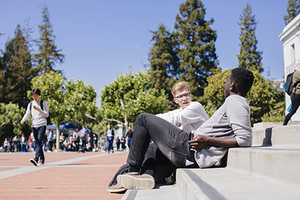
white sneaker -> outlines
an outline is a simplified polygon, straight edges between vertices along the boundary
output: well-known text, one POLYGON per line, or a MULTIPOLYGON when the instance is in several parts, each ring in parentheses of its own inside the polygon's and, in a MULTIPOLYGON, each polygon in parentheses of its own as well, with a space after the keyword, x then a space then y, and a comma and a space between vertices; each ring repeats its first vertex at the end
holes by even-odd
POLYGON ((154 188, 155 184, 155 180, 154 179, 151 175, 145 174, 141 175, 129 173, 127 173, 125 174, 119 175, 117 178, 117 182, 123 187, 127 189, 137 189, 139 190, 150 189, 154 188))

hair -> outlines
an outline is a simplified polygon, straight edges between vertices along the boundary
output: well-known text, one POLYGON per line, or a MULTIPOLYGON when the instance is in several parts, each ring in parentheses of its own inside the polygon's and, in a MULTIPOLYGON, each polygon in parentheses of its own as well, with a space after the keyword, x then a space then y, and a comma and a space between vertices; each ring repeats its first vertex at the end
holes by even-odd
POLYGON ((36 94, 40 96, 40 90, 37 88, 36 88, 31 91, 31 95, 36 94))
POLYGON ((171 91, 173 96, 174 98, 175 96, 175 92, 176 94, 179 90, 180 91, 184 89, 187 89, 189 92, 190 90, 188 83, 184 81, 183 81, 181 82, 180 82, 174 85, 171 91))
POLYGON ((252 86, 254 78, 254 77, 253 73, 249 70, 244 68, 239 67, 234 69, 231 72, 231 76, 232 80, 236 83, 236 86, 238 91, 241 95, 246 96, 252 86))

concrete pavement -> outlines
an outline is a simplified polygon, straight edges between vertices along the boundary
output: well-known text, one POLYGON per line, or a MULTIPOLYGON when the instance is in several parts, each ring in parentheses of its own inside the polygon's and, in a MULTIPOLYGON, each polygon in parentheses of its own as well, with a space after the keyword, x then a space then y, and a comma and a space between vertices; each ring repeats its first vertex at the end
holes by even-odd
POLYGON ((108 154, 105 152, 89 152, 83 153, 67 152, 49 153, 45 152, 45 165, 38 167, 32 165, 29 161, 29 159, 34 157, 34 153, 0 153, 0 179, 1 183, 0 190, 0 199, 72 199, 121 199, 124 194, 110 193, 106 191, 108 184, 119 167, 126 162, 128 152, 116 152, 113 154, 108 154))

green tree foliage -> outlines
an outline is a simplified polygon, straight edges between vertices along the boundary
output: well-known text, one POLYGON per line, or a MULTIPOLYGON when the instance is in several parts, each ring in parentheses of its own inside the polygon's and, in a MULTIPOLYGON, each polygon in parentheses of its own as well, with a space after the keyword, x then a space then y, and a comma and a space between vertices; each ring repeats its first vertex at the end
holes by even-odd
POLYGON ((262 67, 262 62, 261 64, 262 56, 261 58, 262 52, 257 51, 257 44, 258 42, 256 38, 255 32, 257 23, 255 17, 256 16, 252 14, 252 8, 248 3, 243 11, 241 16, 240 14, 240 20, 239 24, 241 28, 240 37, 239 35, 240 42, 239 47, 240 45, 240 53, 241 54, 237 55, 239 64, 237 66, 242 67, 251 70, 251 71, 258 70, 260 73, 264 71, 262 67))
MULTIPOLYGON (((65 80, 59 72, 49 72, 49 73, 40 75, 32 80, 32 88, 38 88, 41 90, 41 94, 40 98, 46 101, 48 105, 52 122, 58 127, 59 124, 64 121, 72 122, 79 125, 91 122, 92 120, 86 117, 86 113, 95 114, 97 109, 96 104, 96 93, 92 85, 86 85, 82 80, 78 80, 74 82, 73 80, 65 80)), ((31 97, 29 90, 28 92, 28 97, 31 97)), ((57 132, 59 136, 59 128, 57 132)), ((58 142, 58 136, 57 138, 57 144, 58 142)))
POLYGON ((105 86, 100 97, 101 99, 101 106, 100 111, 97 116, 98 119, 102 119, 104 118, 114 120, 120 122, 127 127, 129 123, 134 123, 137 116, 141 113, 145 112, 155 114, 163 112, 166 108, 166 103, 167 97, 164 93, 164 90, 159 91, 153 88, 153 86, 151 83, 151 78, 150 74, 147 70, 146 72, 140 72, 133 74, 130 72, 123 74, 119 75, 111 84, 105 86))
POLYGON ((300 0, 288 0, 287 13, 289 14, 285 15, 284 16, 284 21, 286 25, 294 19, 300 12, 300 0))
POLYGON ((43 18, 42 23, 39 27, 41 37, 37 40, 34 42, 36 42, 39 49, 39 53, 35 54, 35 58, 37 63, 37 68, 42 71, 42 72, 47 73, 51 71, 57 71, 55 70, 54 69, 55 63, 60 62, 58 63, 63 63, 65 57, 62 53, 61 55, 61 50, 58 50, 56 45, 55 44, 55 37, 53 34, 53 28, 51 23, 50 22, 48 8, 44 3, 43 7, 42 18, 43 18))
MULTIPOLYGON (((269 81, 264 80, 263 76, 257 71, 254 71, 254 82, 252 87, 250 91, 247 96, 250 103, 251 115, 251 120, 252 124, 257 122, 266 121, 270 121, 270 119, 275 119, 280 121, 284 115, 282 115, 281 105, 284 110, 284 106, 282 106, 282 94, 276 92, 274 87, 270 83, 269 81)), ((212 116, 215 111, 223 104, 225 100, 223 87, 225 83, 227 78, 230 74, 232 70, 226 70, 209 77, 208 78, 208 85, 205 89, 205 94, 208 99, 205 109, 209 116, 212 116)))
POLYGON ((175 81, 173 77, 179 76, 181 70, 179 68, 179 58, 176 51, 178 46, 177 42, 174 37, 174 35, 167 30, 163 24, 161 24, 156 31, 150 31, 153 35, 151 41, 153 42, 152 47, 149 53, 149 60, 151 68, 150 75, 151 73, 151 79, 154 83, 154 87, 158 89, 164 89, 168 97, 169 101, 168 104, 172 105, 173 97, 171 91, 173 85, 175 81))
POLYGON ((4 137, 13 136, 8 134, 10 133, 5 132, 7 126, 13 127, 13 133, 19 135, 19 137, 22 133, 22 127, 20 122, 22 118, 25 113, 25 109, 23 108, 19 108, 18 104, 9 103, 9 104, 0 103, 0 137, 3 139, 1 136, 4 135, 4 137))
POLYGON ((0 79, 0 98, 1 102, 8 103, 10 102, 15 103, 22 107, 26 107, 29 101, 27 97, 27 90, 30 90, 31 86, 31 79, 37 75, 37 69, 32 67, 32 63, 31 54, 28 48, 28 42, 24 36, 22 31, 20 25, 18 25, 15 31, 15 37, 6 43, 5 47, 5 51, 1 60, 0 79))
POLYGON ((178 54, 180 58, 180 68, 184 70, 184 72, 180 74, 180 79, 188 81, 192 87, 191 86, 191 91, 194 97, 199 97, 203 95, 203 91, 207 84, 207 77, 214 74, 217 68, 218 63, 215 46, 215 42, 217 37, 216 32, 210 28, 214 21, 213 19, 206 21, 204 18, 206 13, 204 6, 200 0, 188 0, 180 5, 180 14, 177 14, 175 23, 174 27, 176 31, 175 34, 180 46, 180 49, 178 54))

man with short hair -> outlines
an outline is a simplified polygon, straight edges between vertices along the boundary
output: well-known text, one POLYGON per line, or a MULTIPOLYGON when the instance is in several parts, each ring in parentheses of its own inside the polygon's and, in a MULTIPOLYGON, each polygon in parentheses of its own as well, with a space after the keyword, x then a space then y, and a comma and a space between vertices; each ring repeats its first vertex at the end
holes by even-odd
POLYGON ((36 144, 36 146, 35 151, 36 151, 34 160, 31 157, 30 161, 32 164, 36 166, 43 165, 45 161, 44 153, 42 147, 42 140, 44 139, 46 130, 47 123, 47 119, 45 119, 49 116, 49 112, 48 107, 46 101, 41 100, 40 97, 40 90, 36 88, 31 91, 31 93, 33 100, 32 102, 28 104, 27 110, 22 120, 21 119, 21 124, 25 124, 24 123, 30 116, 31 114, 32 118, 32 130, 36 144), (43 105, 40 104, 43 103, 43 105), (40 108, 43 107, 43 109, 40 108))
POLYGON ((193 133, 192 139, 189 139, 189 135, 184 131, 173 125, 151 114, 143 113, 138 116, 135 123, 135 133, 133 136, 131 150, 128 155, 127 162, 129 165, 129 173, 120 175, 117 178, 118 184, 127 189, 152 189, 155 185, 155 181, 153 177, 153 171, 149 170, 140 175, 139 172, 142 166, 144 159, 150 140, 152 140, 163 155, 160 159, 171 164, 175 167, 196 167, 203 168, 212 166, 221 160, 229 148, 238 146, 243 147, 248 147, 252 145, 252 132, 250 120, 250 110, 249 101, 245 98, 252 85, 254 77, 252 72, 244 68, 234 68, 231 72, 224 87, 224 94, 226 98, 224 103, 214 114, 210 119, 205 122, 197 129, 193 133))

